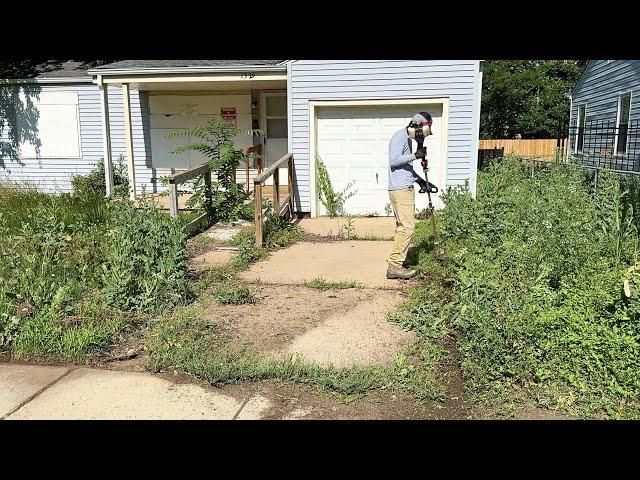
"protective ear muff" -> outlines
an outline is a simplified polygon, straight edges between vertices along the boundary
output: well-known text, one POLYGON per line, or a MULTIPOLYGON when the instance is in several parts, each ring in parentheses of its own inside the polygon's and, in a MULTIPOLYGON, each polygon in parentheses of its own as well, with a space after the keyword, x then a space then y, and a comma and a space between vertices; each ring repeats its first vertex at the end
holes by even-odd
POLYGON ((422 130, 422 136, 426 137, 430 135, 432 135, 431 126, 429 125, 424 125, 418 128, 411 126, 410 125, 407 129, 408 134, 411 139, 416 139, 416 135, 417 131, 422 130))

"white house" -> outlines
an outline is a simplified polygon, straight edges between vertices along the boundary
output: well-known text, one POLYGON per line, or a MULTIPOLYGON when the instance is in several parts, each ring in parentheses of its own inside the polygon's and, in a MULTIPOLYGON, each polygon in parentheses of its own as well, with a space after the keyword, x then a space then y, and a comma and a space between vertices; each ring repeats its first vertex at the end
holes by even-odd
MULTIPOLYGON (((429 179, 442 189, 469 181, 471 189, 475 191, 482 69, 479 60, 165 60, 126 60, 88 69, 69 62, 58 70, 44 73, 25 83, 23 78, 5 79, 0 88, 37 88, 39 94, 31 99, 39 113, 36 132, 40 141, 39 153, 25 140, 18 160, 0 160, 0 174, 17 181, 27 181, 46 191, 69 191, 71 174, 86 174, 103 158, 110 160, 123 155, 135 180, 136 192, 157 192, 165 188, 159 180, 175 171, 200 165, 206 160, 193 152, 179 156, 171 153, 179 143, 164 136, 171 130, 194 126, 216 113, 234 120, 241 131, 259 128, 266 134, 258 139, 242 133, 235 141, 241 147, 261 143, 267 166, 288 152, 294 154, 296 190, 295 209, 301 214, 323 215, 315 187, 315 162, 318 157, 324 161, 336 191, 352 182, 354 194, 346 204, 346 211, 355 214, 385 214, 387 179, 387 153, 390 136, 405 125, 416 111, 428 110, 434 118, 434 136, 428 137, 429 179)), ((418 196, 417 209, 426 207, 426 198, 418 196)), ((244 171, 238 170, 238 181, 244 181, 244 171)))

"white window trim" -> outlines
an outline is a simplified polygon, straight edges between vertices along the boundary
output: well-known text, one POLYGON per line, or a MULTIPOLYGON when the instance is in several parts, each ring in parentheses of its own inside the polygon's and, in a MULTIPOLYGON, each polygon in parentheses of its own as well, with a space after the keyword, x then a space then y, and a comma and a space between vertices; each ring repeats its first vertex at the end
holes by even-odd
POLYGON ((449 97, 440 97, 438 98, 415 98, 393 99, 358 100, 336 100, 309 101, 309 165, 311 218, 317 218, 319 210, 319 200, 316 189, 316 165, 317 137, 316 133, 317 127, 317 109, 322 107, 377 106, 410 105, 442 105, 442 113, 441 152, 442 163, 440 185, 446 185, 447 174, 448 154, 449 99, 449 97))
MULTIPOLYGON (((623 96, 629 94, 629 116, 627 124, 628 126, 631 121, 631 113, 632 95, 633 95, 632 91, 621 92, 618 96, 617 106, 616 125, 616 131, 614 144, 613 155, 617 155, 618 145, 619 131, 621 112, 621 101, 623 96)), ((627 134, 625 153, 628 149, 629 137, 627 134)))
POLYGON ((583 106, 584 108, 584 112, 583 119, 585 122, 585 128, 586 126, 587 103, 583 103, 585 104, 578 104, 577 107, 577 116, 576 131, 574 145, 574 153, 579 153, 578 150, 578 142, 580 123, 581 118, 580 115, 580 110, 583 106))
MULTIPOLYGON (((50 93, 71 93, 75 94, 76 101, 75 104, 76 117, 77 121, 76 127, 77 133, 77 142, 78 140, 77 148, 78 156, 60 155, 49 155, 51 154, 36 156, 38 155, 24 155, 20 154, 20 159, 29 160, 56 159, 67 159, 74 160, 83 158, 82 146, 81 123, 79 105, 79 100, 77 92, 73 90, 51 90, 50 93)), ((46 105, 55 106, 68 106, 71 104, 65 103, 55 103, 46 103, 46 105)))

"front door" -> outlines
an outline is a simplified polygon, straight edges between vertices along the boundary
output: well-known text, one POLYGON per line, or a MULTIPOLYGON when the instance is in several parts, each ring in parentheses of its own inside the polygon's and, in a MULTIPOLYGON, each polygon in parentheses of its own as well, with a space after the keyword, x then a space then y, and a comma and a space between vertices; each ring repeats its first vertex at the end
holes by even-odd
MULTIPOLYGON (((264 134, 262 140, 264 156, 264 168, 267 168, 279 159, 288 153, 288 131, 287 108, 287 101, 286 92, 263 92, 261 100, 261 128, 264 134)), ((280 168, 280 185, 286 185, 287 179, 287 173, 286 168, 280 168)), ((268 179, 266 184, 271 185, 273 179, 268 179)))

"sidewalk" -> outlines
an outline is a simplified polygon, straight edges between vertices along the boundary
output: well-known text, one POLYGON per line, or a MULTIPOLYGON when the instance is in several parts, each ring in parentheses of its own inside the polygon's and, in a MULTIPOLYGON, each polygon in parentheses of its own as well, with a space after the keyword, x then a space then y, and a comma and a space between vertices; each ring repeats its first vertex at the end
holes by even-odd
POLYGON ((259 419, 267 403, 258 395, 251 395, 246 398, 237 398, 192 383, 178 384, 152 374, 114 371, 83 368, 56 367, 12 364, 0 364, 0 419, 183 419, 187 420, 202 419, 218 420, 227 419, 259 419))

